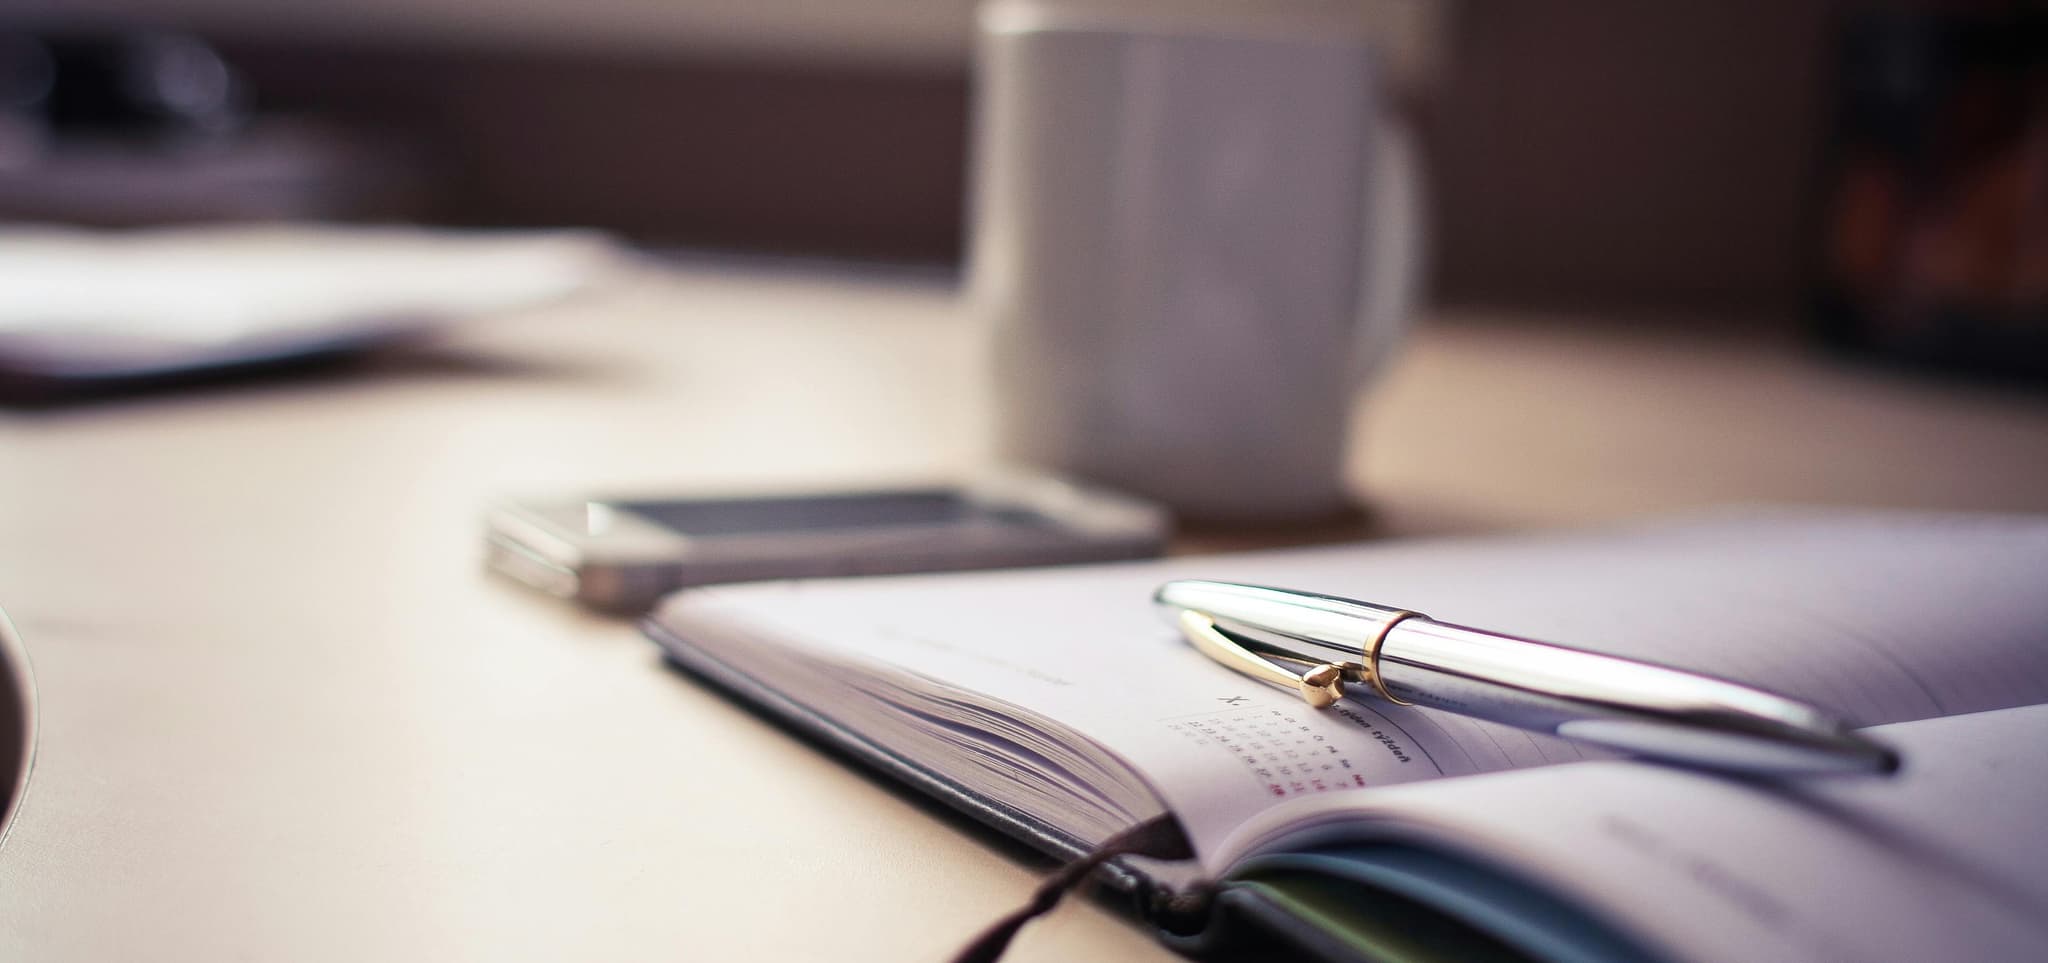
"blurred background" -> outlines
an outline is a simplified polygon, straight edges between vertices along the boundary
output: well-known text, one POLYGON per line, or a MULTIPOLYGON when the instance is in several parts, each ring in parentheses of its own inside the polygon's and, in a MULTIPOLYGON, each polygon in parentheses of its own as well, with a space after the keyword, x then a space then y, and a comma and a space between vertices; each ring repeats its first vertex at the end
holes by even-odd
MULTIPOLYGON (((220 138, 202 155, 116 158, 90 149, 84 103, 39 140, 19 118, 1 143, 0 217, 99 221, 274 215, 394 217, 470 225, 594 225, 663 244, 952 263, 960 255, 973 1, 703 3, 698 0, 592 0, 575 5, 513 0, 354 0, 335 5, 234 0, 13 0, 6 15, 6 80, 17 115, 31 115, 40 78, 24 37, 66 40, 70 70, 82 75, 86 41, 148 47, 99 57, 154 57, 196 126, 220 138), (208 81, 185 41, 204 41, 234 71, 226 117, 204 117, 208 81)), ((2010 165, 2031 182, 2012 185, 2015 210, 2032 204, 2032 296, 2039 311, 2042 234, 2042 48, 1987 52, 1951 38, 1953 20, 2003 16, 2039 27, 2035 4, 1857 4, 1812 0, 1764 4, 1537 0, 1515 4, 1378 0, 1365 5, 1433 165, 1437 286, 1443 299, 1761 309, 1789 318, 1812 301, 1819 247, 1835 147, 1872 121, 1840 100, 1896 98, 1898 112, 1987 71, 2002 57, 2030 60, 2025 95, 2002 116, 1973 119, 2029 145, 2010 165), (1859 90, 1890 79, 1904 90, 1859 90)), ((1997 113, 1997 104, 1950 104, 1950 113, 1997 113)), ((142 127, 141 119, 108 117, 109 127, 142 127)), ((1971 119, 1926 117, 1928 129, 1971 119)))
MULTIPOLYGON (((653 244, 952 265, 961 258, 974 4, 968 0, 763 0, 738 6, 693 0, 358 0, 341 4, 242 0, 13 0, 0 30, 0 219, 109 224, 296 216, 499 226, 587 225, 653 244)), ((1431 179, 1434 293, 1447 303, 1646 308, 1805 327, 1832 344, 1951 367, 2040 373, 2048 265, 2048 122, 2041 7, 2031 3, 1667 2, 1533 0, 1513 4, 1371 0, 1359 6, 1383 46, 1390 81, 1419 132, 1431 179)))

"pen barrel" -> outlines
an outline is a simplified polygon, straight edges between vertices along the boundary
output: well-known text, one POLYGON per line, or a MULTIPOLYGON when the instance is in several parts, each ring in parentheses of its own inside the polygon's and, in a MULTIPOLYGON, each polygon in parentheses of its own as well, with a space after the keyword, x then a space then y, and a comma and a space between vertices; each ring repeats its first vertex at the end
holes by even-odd
POLYGON ((1176 580, 1159 587, 1154 601, 1171 621, 1184 611, 1198 612, 1233 645, 1253 655, 1299 669, 1339 665, 1357 697, 1383 693, 1398 702, 1436 709, 1641 755, 1708 767, 1764 773, 1872 772, 1895 768, 1894 754, 1815 707, 1756 688, 1687 671, 1436 621, 1406 610, 1313 593, 1205 580, 1176 580))
POLYGON ((1298 659, 1311 657, 1334 664, 1357 664, 1361 658, 1364 640, 1414 613, 1401 609, 1323 595, 1242 584, 1194 580, 1168 582, 1155 593, 1155 603, 1171 622, 1184 609, 1202 612, 1253 651, 1271 657, 1298 659))
POLYGON ((1762 690, 1705 675, 1421 618, 1406 618, 1385 631, 1377 657, 1380 680, 1393 695, 1410 703, 1638 754, 1701 765, 1761 772, 1882 771, 1896 764, 1892 753, 1812 706, 1762 690))

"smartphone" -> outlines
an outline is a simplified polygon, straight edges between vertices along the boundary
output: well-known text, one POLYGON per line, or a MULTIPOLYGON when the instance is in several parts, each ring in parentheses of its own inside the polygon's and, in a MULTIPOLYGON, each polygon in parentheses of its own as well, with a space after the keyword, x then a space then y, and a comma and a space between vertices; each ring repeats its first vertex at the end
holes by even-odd
POLYGON ((789 495, 662 499, 592 498, 510 502, 493 507, 488 516, 487 555, 490 568, 541 591, 607 611, 640 611, 671 590, 694 585, 766 579, 944 571, 1133 559, 1159 555, 1172 529, 1165 509, 1139 499, 1044 477, 1010 477, 963 485, 789 495))

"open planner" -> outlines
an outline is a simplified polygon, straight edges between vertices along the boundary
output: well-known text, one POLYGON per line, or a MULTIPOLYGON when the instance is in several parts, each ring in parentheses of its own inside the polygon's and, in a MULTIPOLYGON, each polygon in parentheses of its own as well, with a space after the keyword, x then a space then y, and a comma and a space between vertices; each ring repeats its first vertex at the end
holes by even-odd
POLYGON ((749 584, 688 590, 669 598, 646 623, 672 660, 816 737, 1057 857, 1071 858, 1141 821, 1171 813, 1197 853, 1192 861, 1120 858, 1105 873, 1168 940, 1189 949, 1260 944, 1301 959, 2030 960, 2048 958, 2048 517, 1753 511, 1586 533, 1395 543, 1009 572, 749 584), (1220 579, 1369 599, 1456 622, 1716 675, 1803 699, 1852 719, 1901 754, 1897 774, 1793 779, 1744 778, 1628 759, 1546 736, 1426 709, 1351 698, 1323 711, 1211 662, 1153 611, 1151 591, 1170 578, 1220 579))

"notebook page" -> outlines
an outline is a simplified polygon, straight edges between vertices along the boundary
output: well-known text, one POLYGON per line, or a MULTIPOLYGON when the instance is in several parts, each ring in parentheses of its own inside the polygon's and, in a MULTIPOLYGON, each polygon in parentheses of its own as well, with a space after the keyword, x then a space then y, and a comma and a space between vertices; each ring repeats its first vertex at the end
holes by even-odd
POLYGON ((1877 731, 1905 751, 1905 767, 1894 777, 1751 782, 1629 762, 1600 762, 1401 787, 1353 798, 1355 808, 1292 804, 1262 814, 1214 855, 1229 861, 1266 836, 1268 851, 1342 839, 1400 839, 1449 846, 1519 870, 1681 960, 2035 960, 2048 944, 2048 837, 2041 832, 2048 805, 2048 773, 2040 748, 2048 742, 2048 706, 2031 706, 1882 727, 1877 731))
POLYGON ((1754 511, 1720 518, 1563 537, 1439 543, 1401 554, 1397 565, 1365 564, 1326 579, 1349 593, 1377 592, 1437 618, 1725 676, 1813 702, 1868 725, 2048 701, 2048 590, 2048 516, 1754 511))
POLYGON ((2048 701, 2048 647, 2038 644, 2038 626, 2048 625, 2048 594, 2036 589, 2048 567, 2048 522, 2025 517, 1769 513, 1585 534, 1363 546, 1057 569, 740 586, 680 593, 658 616, 683 638, 702 626, 739 627, 760 644, 799 650, 814 658, 879 662, 1065 722, 1131 764, 1187 827, 1202 852, 1251 815, 1287 799, 1599 756, 1563 741, 1434 711, 1350 700, 1330 711, 1311 711, 1293 694, 1243 678, 1198 654, 1150 609, 1150 592, 1166 578, 1214 578, 1294 587, 1414 608, 1450 620, 1680 665, 1771 687, 1872 723, 2048 701))
MULTIPOLYGON (((657 617, 675 634, 703 646, 734 667, 778 686, 822 714, 851 725, 874 712, 860 684, 817 685, 814 678, 863 679, 892 671, 911 676, 919 686, 1001 709, 1020 725, 1039 715, 1078 732, 1136 773, 1154 794, 1152 813, 1170 807, 1196 839, 1218 838, 1242 819, 1278 800, 1476 771, 1447 729, 1389 719, 1365 706, 1344 706, 1342 713, 1314 712, 1291 694, 1247 680, 1193 652, 1143 604, 1102 620, 1088 631, 1072 631, 1072 608, 1061 606, 1052 612, 1010 611, 1012 604, 1046 592, 1047 575, 1068 604, 1109 603, 1153 582, 1148 565, 1095 569, 1105 578, 1078 584, 1061 571, 944 577, 927 586, 918 579, 764 584, 683 593, 664 605, 657 617), (965 619, 957 604, 992 613, 965 619), (793 651, 809 664, 798 670, 787 663, 793 651)), ((955 759, 949 769, 956 778, 970 778, 972 766, 955 759)), ((948 771, 946 760, 920 760, 948 771)))

